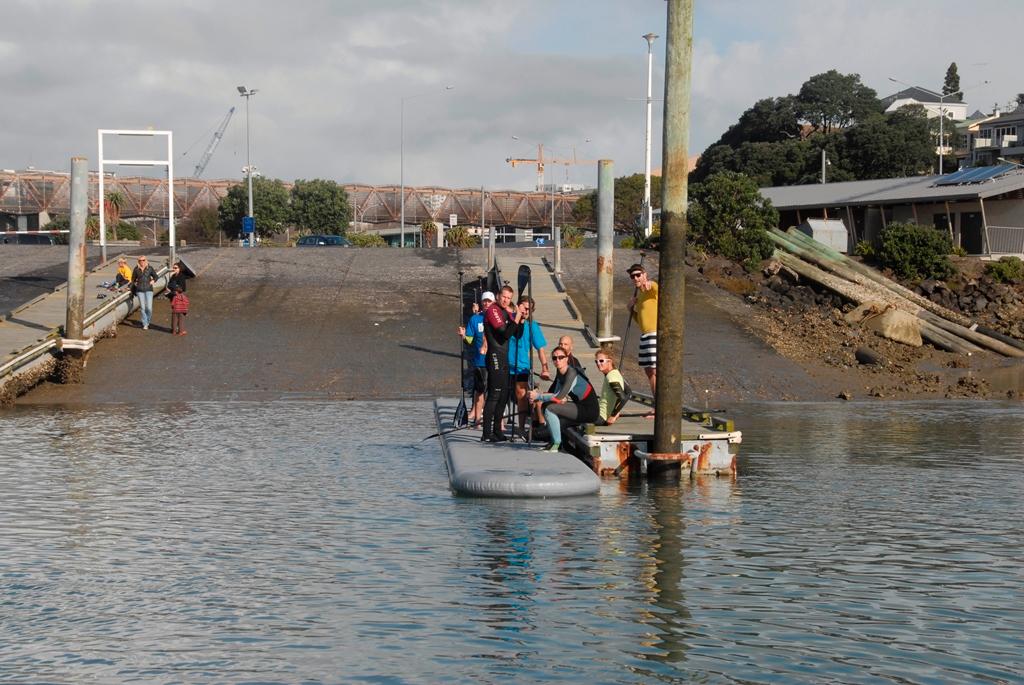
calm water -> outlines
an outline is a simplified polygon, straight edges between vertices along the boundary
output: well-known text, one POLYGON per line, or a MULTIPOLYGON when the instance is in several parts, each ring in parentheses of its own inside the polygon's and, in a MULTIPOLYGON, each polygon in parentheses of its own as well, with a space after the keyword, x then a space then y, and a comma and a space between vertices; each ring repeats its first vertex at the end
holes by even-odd
POLYGON ((1024 409, 1021 405, 845 404, 748 405, 738 412, 745 435, 739 478, 675 485, 606 483, 597 497, 555 501, 492 501, 453 498, 436 441, 417 441, 434 430, 429 404, 280 402, 165 405, 148 409, 17 408, 0 416, 0 682, 582 682, 903 683, 1024 682, 1024 535, 1020 524, 1024 475, 1024 409))

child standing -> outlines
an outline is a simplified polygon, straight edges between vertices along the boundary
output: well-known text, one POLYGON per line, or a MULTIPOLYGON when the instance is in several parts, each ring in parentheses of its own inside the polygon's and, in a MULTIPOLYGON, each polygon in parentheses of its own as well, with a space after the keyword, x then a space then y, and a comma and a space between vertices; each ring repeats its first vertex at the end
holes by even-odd
POLYGON ((177 292, 171 300, 172 320, 172 334, 183 336, 188 333, 184 328, 184 317, 187 315, 189 307, 189 301, 184 292, 177 292))
POLYGON ((184 318, 187 314, 189 309, 189 299, 185 294, 186 280, 181 271, 180 265, 176 263, 172 266, 171 273, 167 285, 167 289, 171 307, 172 317, 172 334, 184 336, 188 333, 184 328, 184 318))

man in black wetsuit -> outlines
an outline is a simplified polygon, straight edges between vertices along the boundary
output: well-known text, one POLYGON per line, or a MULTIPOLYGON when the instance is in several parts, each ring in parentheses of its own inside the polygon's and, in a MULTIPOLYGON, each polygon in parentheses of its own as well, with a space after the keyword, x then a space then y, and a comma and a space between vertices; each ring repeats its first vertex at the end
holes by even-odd
POLYGON ((497 302, 493 303, 484 313, 485 331, 487 346, 486 360, 487 370, 487 396, 483 411, 482 442, 501 442, 507 439, 501 431, 502 416, 509 399, 510 389, 508 340, 522 333, 522 310, 511 306, 514 293, 513 289, 506 285, 500 291, 497 302))

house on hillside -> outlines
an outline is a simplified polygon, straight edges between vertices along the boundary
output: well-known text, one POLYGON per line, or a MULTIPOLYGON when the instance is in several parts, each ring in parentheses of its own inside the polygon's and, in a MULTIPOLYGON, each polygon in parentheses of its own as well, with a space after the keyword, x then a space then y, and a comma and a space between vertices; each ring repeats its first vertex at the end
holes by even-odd
POLYGON ((1024 163, 1024 141, 1020 140, 1024 132, 1024 106, 1019 106, 1012 111, 1005 113, 996 112, 979 123, 975 130, 969 130, 965 153, 965 166, 991 165, 999 163, 1000 158, 1019 163, 1024 163))
POLYGON ((965 120, 954 124, 955 132, 952 140, 953 152, 957 161, 957 169, 976 165, 974 151, 974 141, 979 135, 981 125, 999 117, 1001 112, 997 109, 991 114, 985 114, 980 111, 976 111, 965 120))
POLYGON ((780 229, 799 225, 809 218, 841 219, 849 230, 849 248, 852 252, 858 241, 874 239, 887 224, 894 222, 909 222, 934 227, 949 234, 954 244, 974 255, 992 258, 1009 255, 1024 257, 1024 170, 1012 164, 1001 164, 996 166, 969 168, 945 175, 761 188, 761 192, 780 213, 780 229))
POLYGON ((939 93, 918 87, 911 87, 881 99, 882 105, 886 113, 895 111, 901 107, 909 105, 921 105, 926 110, 928 118, 934 118, 939 116, 941 112, 945 112, 947 120, 960 121, 967 118, 968 105, 950 96, 943 98, 939 93))

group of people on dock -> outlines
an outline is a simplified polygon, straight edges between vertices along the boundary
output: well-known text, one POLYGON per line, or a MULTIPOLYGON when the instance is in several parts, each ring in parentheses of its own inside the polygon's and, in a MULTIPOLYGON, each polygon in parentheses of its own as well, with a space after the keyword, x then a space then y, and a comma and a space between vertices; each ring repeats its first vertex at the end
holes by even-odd
MULTIPOLYGON (((458 327, 459 335, 470 350, 473 400, 467 418, 471 426, 479 426, 482 432, 481 441, 495 443, 508 441, 504 426, 507 417, 511 430, 526 438, 528 420, 539 434, 545 426, 550 438, 544 450, 557 453, 561 448, 563 427, 585 424, 611 425, 617 421, 632 393, 608 350, 600 349, 595 355, 595 363, 605 379, 598 393, 588 378, 580 361, 573 353, 573 338, 563 335, 549 356, 555 370, 552 375, 546 351, 547 342, 539 323, 533 319, 535 304, 529 295, 521 295, 513 307, 514 289, 506 284, 497 294, 484 291, 465 327, 458 327), (551 384, 545 393, 533 387, 533 375, 551 384), (540 373, 534 371, 533 352, 540 363, 540 373), (506 409, 511 405, 515 409, 507 415, 506 409)), ((638 288, 630 303, 631 315, 641 329, 639 361, 654 391, 656 370, 657 284, 648 278, 642 265, 634 264, 627 270, 638 288)))

